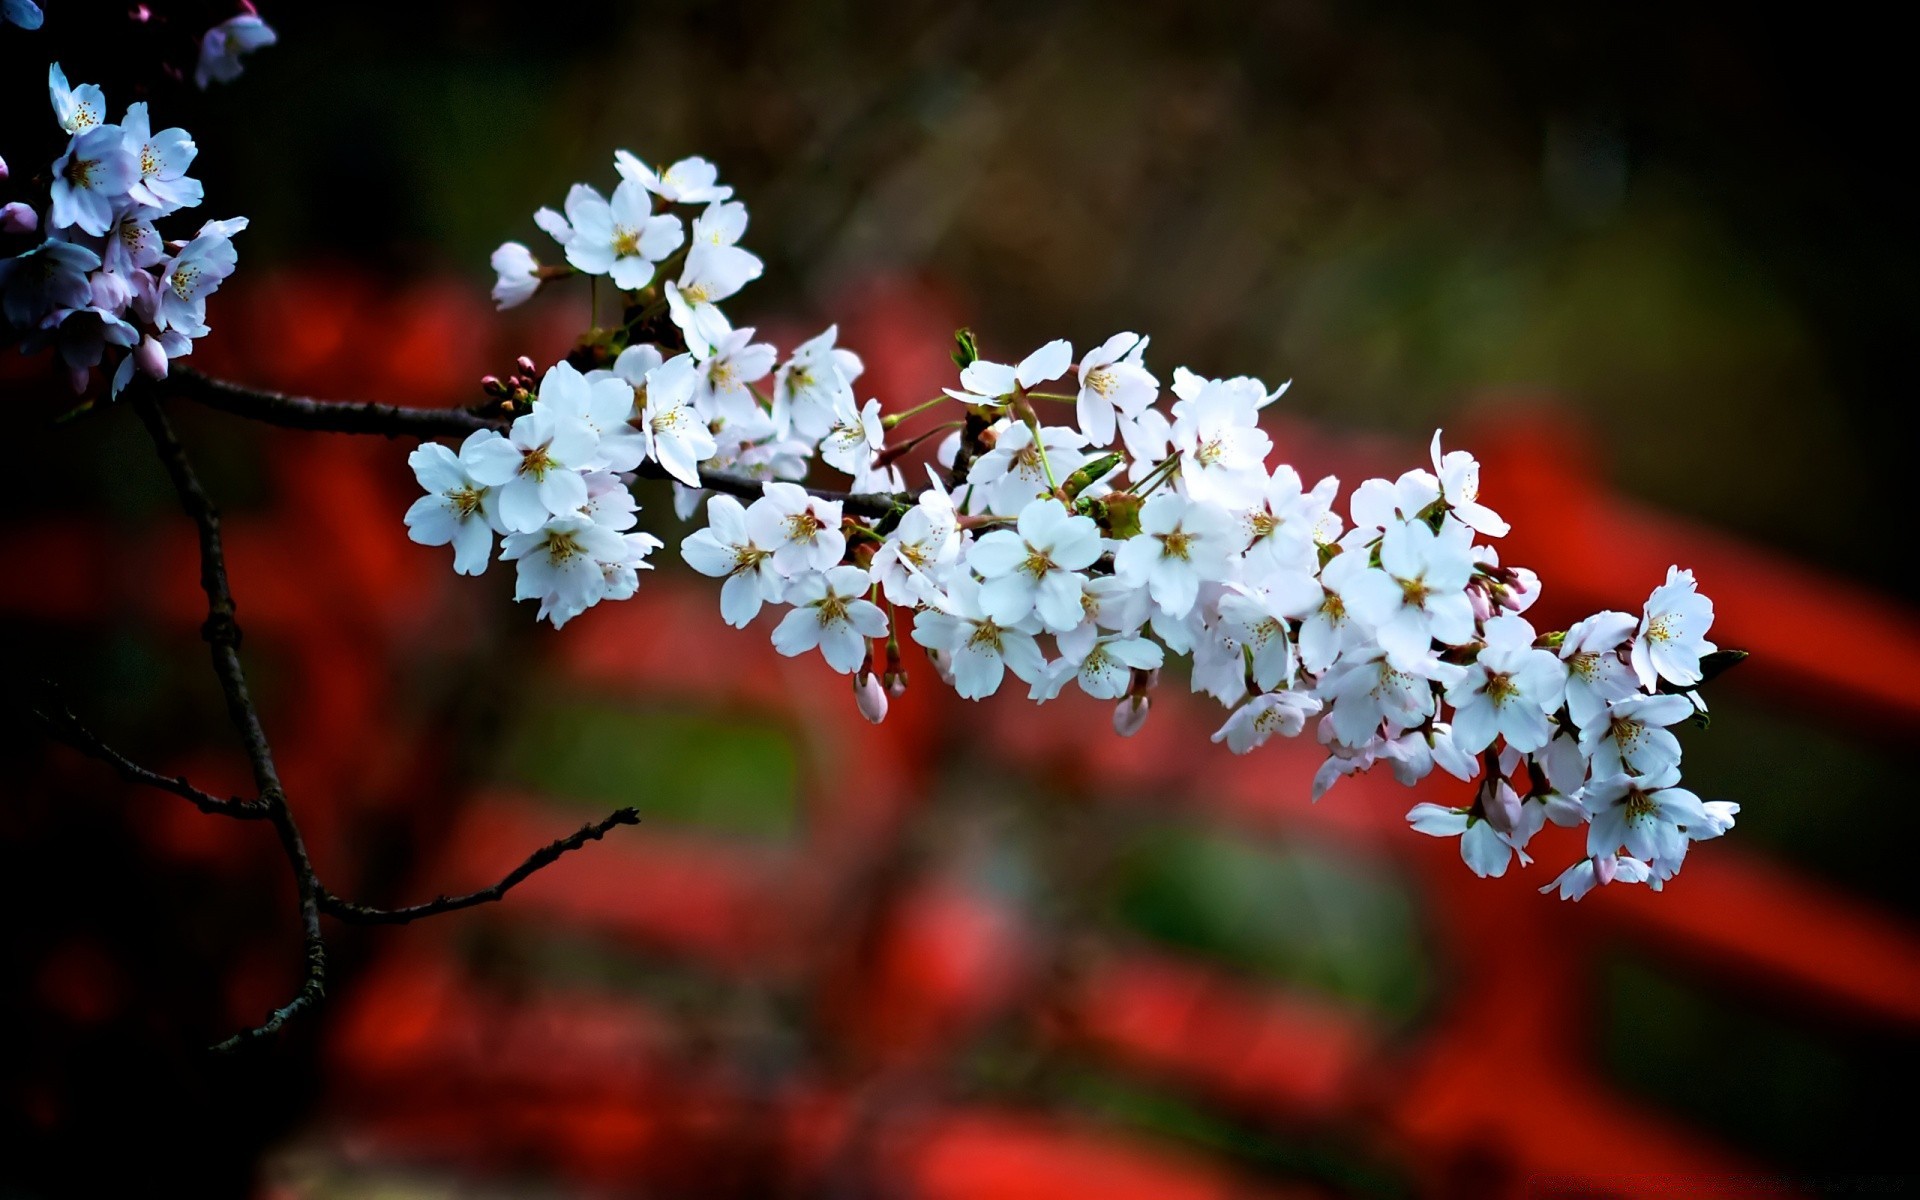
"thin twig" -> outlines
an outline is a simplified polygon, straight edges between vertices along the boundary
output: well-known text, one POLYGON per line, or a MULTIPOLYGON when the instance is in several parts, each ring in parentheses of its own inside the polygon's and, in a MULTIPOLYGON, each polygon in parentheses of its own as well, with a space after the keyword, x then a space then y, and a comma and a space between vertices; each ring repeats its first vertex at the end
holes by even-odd
POLYGON ((106 743, 78 719, 60 697, 56 686, 43 679, 39 684, 45 698, 26 702, 24 707, 50 736, 87 756, 108 764, 126 781, 180 796, 205 813, 243 819, 263 819, 269 814, 263 802, 235 797, 221 798, 194 786, 183 775, 167 776, 136 763, 106 743))
POLYGON ((347 901, 323 889, 319 897, 320 907, 329 915, 346 922, 368 924, 400 924, 497 901, 518 884, 566 854, 602 837, 615 826, 639 824, 641 818, 638 809, 627 807, 619 810, 539 849, 495 884, 480 890, 454 897, 442 895, 428 902, 396 909, 383 909, 347 901))
MULTIPOLYGON (((273 425, 312 431, 419 437, 461 436, 482 429, 503 429, 511 423, 512 415, 454 408, 415 408, 366 402, 339 402, 292 396, 209 378, 188 369, 177 369, 155 386, 159 391, 235 415, 273 425)), ((897 506, 912 504, 911 497, 889 493, 860 493, 808 488, 814 496, 841 504, 847 513, 882 518, 897 506)), ((748 499, 761 497, 763 481, 723 471, 702 469, 699 477, 704 488, 748 499)), ((643 465, 640 474, 650 478, 668 478, 651 460, 643 465)))

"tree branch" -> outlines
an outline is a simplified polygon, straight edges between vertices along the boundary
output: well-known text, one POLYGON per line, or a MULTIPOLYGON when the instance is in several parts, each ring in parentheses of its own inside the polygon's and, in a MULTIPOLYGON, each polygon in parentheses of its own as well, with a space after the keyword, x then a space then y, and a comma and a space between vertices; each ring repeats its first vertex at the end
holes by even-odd
POLYGON ((321 909, 333 917, 350 923, 373 924, 405 924, 420 919, 498 901, 515 886, 569 852, 580 849, 589 841, 598 841, 615 826, 639 824, 641 818, 637 808, 627 807, 619 810, 539 849, 495 884, 477 891, 454 897, 442 895, 429 902, 395 909, 383 909, 347 901, 323 889, 318 897, 321 909))
POLYGON ((213 1048, 226 1053, 275 1033, 286 1021, 325 996, 326 952, 320 930, 318 896, 321 888, 302 836, 292 815, 238 655, 241 636, 226 570, 219 517, 159 405, 146 395, 136 395, 133 403, 150 436, 187 515, 194 521, 199 534, 202 588, 207 598, 208 615, 201 629, 227 705, 229 719, 246 749, 264 815, 273 825, 294 874, 304 938, 306 966, 300 990, 289 1003, 272 1013, 261 1026, 235 1035, 213 1048))
MULTIPOLYGON (((504 429, 512 422, 510 414, 461 409, 414 408, 366 402, 339 402, 292 396, 213 379, 180 367, 154 386, 162 393, 190 400, 235 415, 273 425, 304 430, 428 438, 463 436, 482 429, 504 429)), ((911 497, 887 493, 858 493, 811 488, 806 490, 824 500, 841 503, 848 514, 882 518, 899 505, 911 504, 911 497)), ((700 470, 702 487, 751 500, 762 496, 762 481, 723 471, 700 470)), ((640 474, 651 479, 669 478, 654 462, 643 463, 640 474)))
POLYGON ((24 707, 50 736, 87 756, 108 764, 126 781, 178 795, 205 813, 243 819, 263 819, 268 815, 266 806, 260 801, 237 797, 221 798, 192 785, 184 776, 167 776, 136 763, 106 743, 81 722, 59 696, 58 690, 50 681, 42 680, 40 685, 45 694, 45 701, 27 701, 24 707))

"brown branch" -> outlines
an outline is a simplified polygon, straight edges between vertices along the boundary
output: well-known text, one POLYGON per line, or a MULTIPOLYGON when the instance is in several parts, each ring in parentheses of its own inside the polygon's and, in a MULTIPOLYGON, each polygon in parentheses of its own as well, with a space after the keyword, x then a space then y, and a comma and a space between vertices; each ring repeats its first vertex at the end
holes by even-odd
POLYGON ((167 776, 140 765, 106 743, 78 719, 60 697, 51 681, 41 680, 44 699, 27 701, 24 706, 31 717, 53 738, 89 757, 108 764, 126 781, 177 795, 207 814, 228 816, 238 819, 263 819, 268 815, 266 806, 260 801, 235 797, 221 798, 194 786, 183 776, 167 776))
MULTIPOLYGON (((364 402, 336 402, 287 395, 209 378, 189 369, 176 369, 155 386, 165 394, 183 398, 241 417, 283 427, 314 431, 421 437, 462 436, 481 429, 503 429, 511 423, 511 414, 465 409, 416 408, 364 402)), ((878 518, 911 501, 908 496, 885 493, 860 493, 809 488, 810 493, 829 502, 839 502, 849 514, 878 518)), ((751 500, 762 496, 762 481, 724 471, 701 470, 702 487, 751 500)), ((656 463, 644 463, 639 473, 648 478, 668 478, 656 463)))
POLYGON ((244 745, 255 781, 259 803, 276 832, 294 875, 303 930, 306 965, 300 989, 292 1000, 273 1012, 261 1026, 240 1033, 213 1047, 218 1052, 230 1052, 275 1033, 289 1019, 320 1001, 325 990, 326 952, 320 930, 318 896, 321 888, 302 836, 292 815, 237 652, 242 638, 227 575, 219 517, 158 403, 143 393, 132 401, 150 436, 183 507, 196 526, 200 543, 201 581, 209 611, 201 630, 226 702, 229 719, 244 745))
POLYGON ((641 818, 637 808, 627 807, 619 810, 539 849, 495 884, 477 891, 453 897, 442 895, 428 902, 396 909, 383 909, 347 901, 323 889, 318 898, 322 911, 342 921, 365 924, 400 924, 497 901, 518 884, 566 854, 602 837, 615 826, 639 824, 641 818))

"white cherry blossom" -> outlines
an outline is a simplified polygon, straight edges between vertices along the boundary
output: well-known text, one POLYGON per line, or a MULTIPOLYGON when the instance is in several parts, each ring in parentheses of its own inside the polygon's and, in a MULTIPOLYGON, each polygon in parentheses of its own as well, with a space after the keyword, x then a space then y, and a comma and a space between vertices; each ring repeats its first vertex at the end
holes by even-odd
POLYGON ((781 655, 796 656, 817 647, 829 666, 845 675, 858 670, 867 653, 867 640, 886 636, 887 619, 879 607, 862 597, 869 585, 867 572, 855 566, 838 566, 821 573, 811 573, 792 583, 785 600, 794 607, 772 633, 773 646, 781 655))

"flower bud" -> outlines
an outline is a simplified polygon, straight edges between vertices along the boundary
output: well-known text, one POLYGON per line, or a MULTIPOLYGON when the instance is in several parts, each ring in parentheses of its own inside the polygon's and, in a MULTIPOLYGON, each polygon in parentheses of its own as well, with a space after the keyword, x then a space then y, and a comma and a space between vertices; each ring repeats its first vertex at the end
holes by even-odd
POLYGON ((136 367, 145 374, 154 379, 164 379, 168 372, 168 357, 162 345, 155 337, 148 335, 132 351, 136 367))
POLYGON ((32 233, 38 228, 38 216, 35 210, 22 202, 11 202, 0 208, 0 231, 16 234, 32 233))
POLYGON ((878 678, 870 672, 863 672, 855 675, 853 684, 856 706, 861 715, 874 725, 883 722, 888 712, 889 702, 887 692, 878 678))
POLYGON ((1143 728, 1149 713, 1150 703, 1146 695, 1136 695, 1123 698, 1114 709, 1113 726, 1116 733, 1123 737, 1131 737, 1143 728))
POLYGON ((1493 614, 1492 607, 1485 589, 1477 580, 1466 588, 1466 592, 1476 621, 1482 623, 1490 620, 1493 614))
POLYGON ((75 395, 84 394, 90 381, 91 375, 91 369, 86 367, 71 367, 69 371, 69 378, 75 395))
POLYGON ((4 157, 0 157, 0 182, 6 181, 10 173, 6 163, 4 157))
POLYGON ((883 683, 888 695, 897 699, 906 693, 908 685, 908 677, 905 670, 888 670, 883 677, 883 683))
POLYGON ((1500 834, 1510 834, 1518 827, 1521 817, 1521 802, 1513 788, 1503 779, 1494 778, 1483 785, 1480 796, 1480 805, 1483 818, 1500 834))
POLYGON ((1527 567, 1511 568, 1511 579, 1501 599, 1501 606, 1515 613, 1521 613, 1527 610, 1539 596, 1540 586, 1538 575, 1527 567))
POLYGON ((1599 884, 1604 886, 1611 883, 1615 879, 1617 870, 1617 859, 1612 854, 1602 856, 1595 856, 1593 860, 1596 878, 1599 884))
POLYGON ((530 357, 523 355, 516 359, 515 365, 519 373, 531 380, 538 376, 537 366, 530 357))

